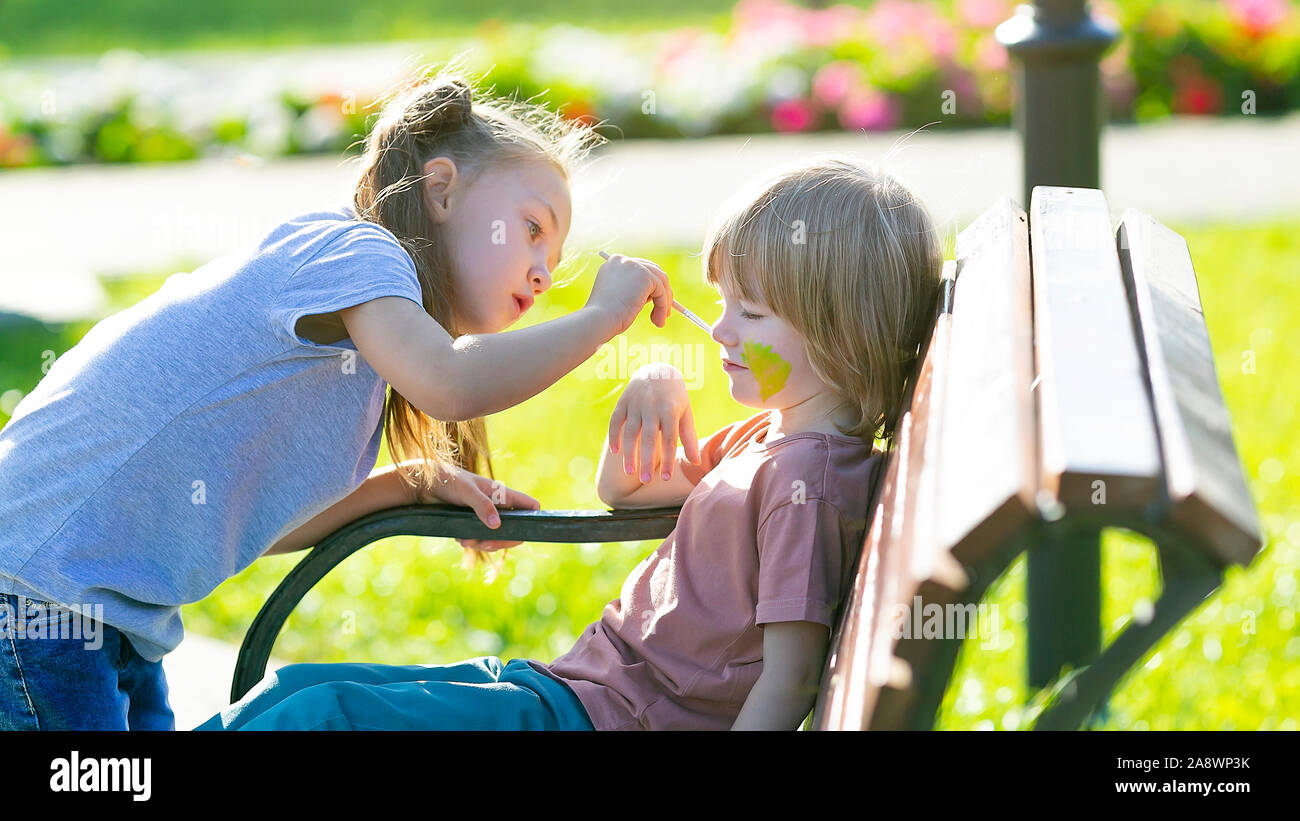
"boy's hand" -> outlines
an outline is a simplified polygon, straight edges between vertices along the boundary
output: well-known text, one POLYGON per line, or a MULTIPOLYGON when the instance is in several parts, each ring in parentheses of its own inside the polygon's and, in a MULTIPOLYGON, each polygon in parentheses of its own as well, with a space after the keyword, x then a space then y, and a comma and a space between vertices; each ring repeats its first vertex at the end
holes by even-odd
POLYGON ((647 301, 653 301, 652 322, 659 327, 665 327, 671 309, 673 297, 667 274, 657 265, 649 260, 627 257, 619 254, 607 255, 602 253, 606 260, 598 269, 595 282, 585 307, 594 309, 611 318, 617 329, 615 334, 624 332, 634 321, 647 301))
MULTIPOLYGON (((473 509, 478 518, 489 527, 494 529, 500 526, 500 519, 497 513, 497 505, 509 509, 541 509, 538 500, 522 492, 509 488, 497 481, 458 467, 439 470, 436 490, 432 493, 419 493, 418 503, 444 503, 463 506, 473 509)), ((457 539, 462 546, 487 551, 491 551, 518 546, 522 542, 468 539, 457 539)))
POLYGON ((633 376, 617 403, 610 420, 608 443, 610 453, 619 453, 621 446, 625 473, 640 477, 641 483, 648 483, 653 475, 665 480, 670 479, 675 462, 679 435, 686 457, 694 464, 701 463, 692 412, 683 377, 673 366, 662 363, 653 363, 641 367, 633 376))

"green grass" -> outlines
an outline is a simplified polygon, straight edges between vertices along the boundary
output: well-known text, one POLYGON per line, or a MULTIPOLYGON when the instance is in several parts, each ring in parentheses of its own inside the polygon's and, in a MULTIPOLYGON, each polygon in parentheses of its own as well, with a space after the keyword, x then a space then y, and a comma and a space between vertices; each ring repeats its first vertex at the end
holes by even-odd
POLYGON ((172 0, 71 0, 52 6, 47 0, 9 0, 0 4, 0 57, 6 51, 15 56, 54 54, 94 53, 117 47, 148 51, 220 48, 239 48, 440 38, 466 36, 490 20, 532 23, 568 22, 599 29, 657 28, 682 25, 711 25, 728 16, 733 3, 725 0, 669 0, 651 5, 604 2, 597 0, 467 3, 450 0, 376 0, 360 3, 337 0, 301 0, 297 2, 265 3, 248 0, 211 0, 201 3, 177 3, 172 0))
MULTIPOLYGON (((1300 437, 1292 401, 1300 382, 1300 327, 1288 322, 1288 306, 1300 299, 1300 219, 1257 226, 1172 226, 1187 238, 1196 266, 1220 379, 1233 420, 1236 442, 1260 513, 1267 546, 1249 569, 1230 568, 1222 588, 1155 647, 1120 684, 1103 727, 1110 729, 1296 729, 1300 708, 1300 592, 1300 468, 1295 457, 1300 437), (1247 351, 1254 357, 1254 374, 1242 367, 1247 351)), ((374 545, 348 559, 309 594, 290 620, 273 652, 288 661, 449 662, 484 654, 549 660, 564 651, 619 591, 625 576, 657 543, 589 545, 525 545, 508 552, 501 574, 491 582, 461 566, 461 549, 451 540, 393 538, 374 545)), ((597 376, 595 358, 529 402, 491 418, 489 423, 498 478, 539 498, 546 508, 601 508, 592 486, 607 419, 624 382, 597 376)), ((1024 558, 995 585, 986 601, 999 605, 1004 628, 992 649, 972 640, 963 649, 939 719, 942 728, 1014 728, 1024 725, 1024 558)), ((299 556, 268 556, 223 584, 206 600, 182 608, 186 629, 238 643, 259 607, 299 556)), ((1107 641, 1140 602, 1158 596, 1155 554, 1145 540, 1117 529, 1103 538, 1103 623, 1107 641)), ((715 367, 716 349, 703 333, 678 317, 662 332, 642 316, 627 335, 629 344, 673 343, 702 357, 691 399, 702 435, 750 412, 731 401, 715 367)), ((64 351, 86 328, 12 332, 0 348, 0 390, 30 390, 39 378, 42 350, 64 351)), ((698 261, 686 252, 648 249, 637 252, 663 263, 681 301, 709 319, 714 295, 700 280, 698 261)), ((571 285, 554 288, 534 310, 537 322, 575 308, 583 303, 598 258, 588 254, 571 285)), ((127 305, 160 283, 155 279, 110 284, 110 295, 127 305)))

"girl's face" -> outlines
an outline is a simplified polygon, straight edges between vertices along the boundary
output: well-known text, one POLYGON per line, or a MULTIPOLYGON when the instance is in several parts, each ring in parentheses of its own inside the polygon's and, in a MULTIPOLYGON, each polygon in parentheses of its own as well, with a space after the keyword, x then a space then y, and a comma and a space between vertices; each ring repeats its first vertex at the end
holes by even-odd
POLYGON ((834 392, 814 373, 807 357, 804 338, 787 322, 776 316, 766 304, 743 299, 724 285, 722 289, 723 314, 712 327, 712 337, 720 346, 724 369, 730 380, 730 394, 738 403, 755 408, 783 410, 819 397, 831 396, 834 392))
POLYGON ((559 265, 571 218, 571 201, 564 175, 549 162, 519 162, 486 167, 469 180, 448 157, 437 157, 425 163, 425 190, 431 214, 446 238, 456 294, 455 314, 461 333, 494 333, 513 325, 531 306, 537 296, 552 286, 551 272, 559 265))

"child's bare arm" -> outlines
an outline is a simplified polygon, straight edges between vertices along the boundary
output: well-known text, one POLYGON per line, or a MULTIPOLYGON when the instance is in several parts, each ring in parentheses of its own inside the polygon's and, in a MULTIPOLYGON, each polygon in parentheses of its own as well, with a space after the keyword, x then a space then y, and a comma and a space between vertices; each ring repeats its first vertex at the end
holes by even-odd
POLYGON ((629 509, 680 506, 696 485, 682 471, 682 466, 690 462, 682 447, 678 447, 674 467, 669 480, 653 477, 648 483, 642 483, 637 475, 630 475, 625 472, 622 459, 617 453, 613 455, 607 446, 602 452, 598 469, 597 488, 599 497, 612 508, 629 509))
MULTIPOLYGON (((500 520, 492 498, 503 489, 505 494, 497 497, 504 508, 539 509, 538 500, 515 489, 495 487, 492 480, 459 468, 450 470, 434 496, 423 496, 404 482, 393 465, 387 465, 372 472, 354 491, 312 518, 281 539, 262 554, 268 555, 292 552, 316 545, 322 539, 358 518, 377 511, 408 504, 442 502, 470 507, 484 524, 493 529, 499 528, 500 520)), ((495 547, 512 546, 518 542, 492 542, 495 547)))
POLYGON ((815 703, 829 642, 829 629, 822 624, 806 621, 769 623, 763 626, 763 670, 748 696, 733 726, 732 730, 796 730, 815 703))
POLYGON ((602 451, 597 474, 597 491, 603 502, 617 508, 640 508, 681 505, 695 485, 682 468, 685 463, 700 464, 700 455, 690 406, 681 374, 670 365, 655 363, 641 368, 634 374, 612 413, 605 447, 602 451), (682 447, 676 446, 680 435, 682 447))
POLYGON ((418 305, 401 297, 383 297, 339 311, 349 335, 363 357, 387 383, 425 414, 444 421, 461 421, 495 413, 531 398, 583 362, 616 333, 616 327, 605 314, 585 308, 552 321, 508 333, 464 335, 455 340, 418 305))
POLYGON ((327 536, 352 521, 373 512, 402 505, 416 503, 414 492, 403 482, 392 465, 374 471, 355 490, 284 537, 262 554, 267 555, 294 552, 314 545, 327 536))
POLYGON ((647 301, 653 302, 652 321, 662 328, 671 309, 672 292, 665 273, 652 263, 615 256, 601 266, 587 304, 571 314, 520 330, 503 333, 467 334, 455 339, 420 306, 402 297, 381 297, 338 311, 341 320, 361 355, 380 376, 421 411, 442 421, 460 421, 480 417, 511 407, 539 393, 594 354, 600 345, 628 328, 647 301))

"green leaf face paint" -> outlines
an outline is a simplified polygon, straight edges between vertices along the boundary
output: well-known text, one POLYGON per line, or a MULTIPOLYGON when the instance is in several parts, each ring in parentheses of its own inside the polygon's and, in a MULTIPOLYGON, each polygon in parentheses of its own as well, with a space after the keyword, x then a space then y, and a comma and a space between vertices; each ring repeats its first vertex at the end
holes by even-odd
POLYGON ((746 339, 742 356, 742 362, 754 375, 758 383, 761 398, 765 400, 781 390, 784 386, 791 370, 791 365, 774 352, 770 345, 762 345, 746 339))

